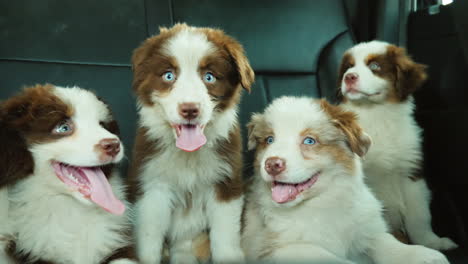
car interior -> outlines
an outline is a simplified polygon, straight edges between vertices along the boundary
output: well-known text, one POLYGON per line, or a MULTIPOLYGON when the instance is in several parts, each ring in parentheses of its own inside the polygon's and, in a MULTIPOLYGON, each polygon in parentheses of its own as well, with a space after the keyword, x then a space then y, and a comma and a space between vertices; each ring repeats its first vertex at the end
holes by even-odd
MULTIPOLYGON (((414 60, 428 66, 428 81, 415 93, 417 121, 424 131, 424 173, 432 193, 431 211, 434 231, 439 235, 450 237, 459 245, 458 249, 445 252, 451 263, 468 263, 468 154, 468 144, 464 137, 468 134, 468 55, 468 0, 291 0, 287 1, 211 0, 81 0, 20 0, 16 1, 0 1, 0 102, 18 92, 20 88, 38 83, 50 83, 62 86, 79 86, 94 91, 108 103, 119 123, 128 158, 121 167, 122 175, 126 174, 135 134, 137 121, 135 99, 131 86, 132 78, 131 53, 143 40, 159 32, 161 26, 169 27, 178 22, 184 22, 191 25, 221 28, 242 43, 256 75, 256 80, 251 93, 243 92, 239 113, 244 141, 246 134, 245 124, 253 113, 262 111, 273 99, 283 95, 303 95, 336 101, 338 67, 343 53, 355 44, 377 39, 405 47, 414 60)), ((252 173, 252 154, 245 149, 245 178, 252 173)))

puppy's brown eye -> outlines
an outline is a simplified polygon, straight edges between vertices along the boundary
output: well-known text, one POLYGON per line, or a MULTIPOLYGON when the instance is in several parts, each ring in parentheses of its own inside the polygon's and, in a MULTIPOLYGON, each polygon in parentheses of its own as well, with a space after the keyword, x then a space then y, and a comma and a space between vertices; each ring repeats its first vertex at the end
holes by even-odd
POLYGON ((60 135, 64 136, 72 134, 74 129, 73 122, 70 120, 65 120, 56 125, 52 131, 52 134, 56 135, 60 135))
POLYGON ((369 64, 368 66, 370 70, 375 71, 379 71, 381 69, 380 65, 376 62, 375 61, 370 63, 369 64))

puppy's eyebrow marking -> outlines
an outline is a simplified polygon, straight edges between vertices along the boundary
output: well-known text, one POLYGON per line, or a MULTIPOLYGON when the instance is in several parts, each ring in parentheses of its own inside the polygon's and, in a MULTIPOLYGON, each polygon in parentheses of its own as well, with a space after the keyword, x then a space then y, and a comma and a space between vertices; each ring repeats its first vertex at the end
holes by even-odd
POLYGON ((315 130, 311 128, 307 128, 303 130, 302 130, 300 134, 301 137, 310 136, 312 136, 315 140, 319 141, 319 139, 318 134, 314 131, 315 130))

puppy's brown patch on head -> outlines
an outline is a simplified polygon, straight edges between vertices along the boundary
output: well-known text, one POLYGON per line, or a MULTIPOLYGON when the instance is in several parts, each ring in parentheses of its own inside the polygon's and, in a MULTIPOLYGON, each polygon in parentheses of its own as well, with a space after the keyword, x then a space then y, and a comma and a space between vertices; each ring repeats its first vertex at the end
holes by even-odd
POLYGON ((179 26, 175 26, 169 30, 162 28, 160 34, 147 39, 138 48, 134 50, 132 58, 133 80, 132 87, 143 104, 150 105, 154 105, 151 97, 154 91, 159 96, 164 96, 168 94, 171 89, 173 84, 169 82, 165 82, 162 77, 165 72, 172 71, 177 75, 179 72, 177 61, 173 57, 169 56, 164 53, 164 46, 168 39, 172 38, 177 33, 184 27, 180 25, 179 26))
POLYGON ((5 123, 11 128, 18 130, 23 134, 29 143, 37 143, 57 139, 57 136, 51 134, 52 129, 59 123, 68 119, 73 115, 73 108, 65 103, 53 93, 53 85, 37 85, 33 87, 26 88, 22 93, 4 102, 0 110, 0 115, 5 123))
POLYGON ((266 148, 267 143, 266 142, 266 138, 275 134, 269 122, 267 122, 263 114, 256 113, 252 115, 251 120, 247 125, 248 133, 248 149, 252 151, 255 147, 258 151, 266 148))
POLYGON ((366 66, 374 62, 380 66, 380 70, 371 70, 374 74, 388 81, 391 85, 387 100, 396 103, 406 101, 410 95, 418 89, 424 82, 427 78, 425 70, 426 66, 421 64, 415 63, 406 53, 405 49, 393 45, 389 45, 385 54, 369 54, 365 60, 366 66))
POLYGON ((73 109, 53 94, 53 85, 47 84, 26 88, 19 94, 2 103, 0 107, 0 129, 3 136, 1 141, 0 164, 0 174, 2 177, 3 184, 8 184, 16 179, 27 176, 33 172, 34 166, 32 156, 28 149, 29 144, 47 142, 61 138, 63 136, 53 134, 52 131, 56 125, 71 118, 73 114, 73 109))
POLYGON ((245 57, 245 52, 241 44, 233 38, 229 36, 222 31, 217 29, 207 28, 200 28, 201 31, 206 34, 208 40, 213 43, 221 50, 227 53, 231 59, 235 66, 240 83, 243 88, 250 92, 251 85, 252 85, 255 79, 255 75, 246 56, 245 57))
POLYGON ((227 35, 221 30, 209 28, 200 28, 199 31, 206 35, 208 40, 218 48, 216 52, 206 57, 200 64, 201 72, 212 71, 218 79, 214 85, 207 84, 210 94, 214 97, 217 102, 217 109, 223 110, 239 103, 240 97, 240 86, 249 92, 255 78, 254 72, 252 69, 241 44, 231 37, 227 35))
POLYGON ((387 55, 394 57, 397 69, 396 80, 397 80, 395 88, 396 90, 397 98, 400 101, 404 101, 421 86, 425 82, 427 78, 426 69, 425 65, 414 62, 406 53, 405 49, 392 45, 387 48, 387 55))
POLYGON ((355 60, 353 56, 348 52, 346 52, 343 56, 341 62, 338 73, 338 87, 341 87, 341 83, 344 75, 347 70, 355 65, 355 60))
POLYGON ((334 126, 342 131, 346 137, 346 141, 351 151, 362 157, 366 154, 371 144, 371 140, 369 136, 363 132, 357 121, 357 117, 355 113, 343 110, 341 107, 332 105, 323 99, 320 101, 321 107, 324 111, 330 118, 334 126))
POLYGON ((337 87, 338 87, 336 95, 338 100, 341 101, 346 101, 346 99, 343 95, 341 91, 341 86, 343 78, 344 75, 347 70, 355 65, 355 60, 353 56, 348 52, 346 52, 343 56, 340 64, 338 72, 337 87))
POLYGON ((201 77, 208 72, 212 73, 216 77, 216 82, 212 83, 206 83, 209 93, 216 103, 216 110, 221 111, 238 104, 240 100, 240 89, 238 73, 234 64, 227 52, 220 50, 204 58, 200 63, 199 69, 201 77))
MULTIPOLYGON (((315 147, 315 145, 310 145, 300 144, 301 153, 304 159, 307 160, 313 159, 314 155, 312 154, 315 147)), ((314 139, 318 143, 320 143, 319 137, 313 129, 308 128, 301 131, 300 136, 301 140, 307 138, 305 137, 310 137, 314 139)))
POLYGON ((306 137, 312 137, 317 143, 312 145, 300 144, 300 146, 302 157, 306 160, 312 160, 316 157, 320 157, 324 155, 331 155, 332 159, 338 164, 344 165, 342 166, 349 171, 354 171, 354 154, 348 150, 344 149, 342 145, 336 143, 340 139, 330 140, 320 140, 318 134, 322 133, 326 133, 330 131, 316 131, 310 128, 303 130, 300 134, 302 140, 306 137))
POLYGON ((142 102, 147 105, 153 105, 151 98, 154 91, 159 96, 164 96, 168 94, 172 87, 173 83, 166 82, 161 78, 164 73, 171 70, 178 76, 179 70, 176 59, 164 53, 164 46, 170 38, 174 37, 178 33, 183 30, 191 30, 206 35, 208 41, 214 44, 218 49, 203 59, 202 59, 199 66, 200 78, 207 72, 212 72, 218 80, 213 84, 207 84, 210 93, 217 102, 217 109, 223 110, 237 104, 240 98, 240 92, 239 85, 250 91, 251 86, 254 81, 254 73, 246 57, 242 46, 235 40, 220 30, 208 28, 200 28, 190 27, 185 24, 177 24, 169 29, 161 27, 159 35, 149 38, 139 47, 134 51, 132 59, 133 69, 134 74, 133 87, 142 102))

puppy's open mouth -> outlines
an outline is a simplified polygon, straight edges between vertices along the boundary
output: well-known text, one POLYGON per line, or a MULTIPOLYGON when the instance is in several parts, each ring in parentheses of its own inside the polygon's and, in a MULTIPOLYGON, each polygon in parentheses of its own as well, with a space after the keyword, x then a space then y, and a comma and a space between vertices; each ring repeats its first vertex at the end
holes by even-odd
POLYGON ((203 132, 204 130, 204 125, 196 124, 178 124, 173 126, 176 132, 177 139, 176 140, 176 147, 188 152, 192 152, 197 150, 201 148, 202 146, 206 144, 207 140, 203 132))
POLYGON ((297 196, 305 190, 310 188, 317 180, 320 174, 320 170, 311 177, 305 181, 298 183, 285 183, 277 181, 274 181, 272 185, 272 198, 275 202, 280 203, 284 203, 295 200, 297 196))
POLYGON ((125 206, 120 200, 116 198, 108 181, 105 175, 100 167, 83 167, 75 166, 55 161, 52 162, 52 163, 56 176, 71 189, 79 192, 86 198, 90 200, 105 210, 113 214, 122 215, 125 210, 125 206))

